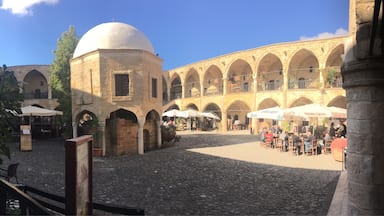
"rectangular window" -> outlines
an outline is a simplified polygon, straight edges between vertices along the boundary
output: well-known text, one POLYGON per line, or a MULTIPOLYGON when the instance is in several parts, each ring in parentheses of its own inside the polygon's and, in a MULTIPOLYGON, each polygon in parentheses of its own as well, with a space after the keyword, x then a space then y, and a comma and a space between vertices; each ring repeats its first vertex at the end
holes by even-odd
POLYGON ((152 79, 152 96, 153 98, 157 98, 157 79, 153 78, 152 79))
POLYGON ((115 96, 128 96, 129 94, 129 75, 127 74, 115 74, 115 96))

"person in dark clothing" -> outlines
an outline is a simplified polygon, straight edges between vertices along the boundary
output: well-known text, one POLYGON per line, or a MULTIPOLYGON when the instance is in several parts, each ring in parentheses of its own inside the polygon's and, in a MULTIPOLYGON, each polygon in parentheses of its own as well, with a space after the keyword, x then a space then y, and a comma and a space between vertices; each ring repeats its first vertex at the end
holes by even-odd
POLYGON ((336 133, 337 137, 346 137, 347 132, 347 128, 343 121, 340 121, 340 125, 337 130, 336 133))
POLYGON ((297 134, 293 134, 293 143, 296 149, 296 155, 300 155, 301 153, 301 142, 300 138, 297 134))
POLYGON ((336 131, 334 127, 334 123, 332 122, 330 125, 329 134, 331 138, 334 138, 336 135, 336 131))

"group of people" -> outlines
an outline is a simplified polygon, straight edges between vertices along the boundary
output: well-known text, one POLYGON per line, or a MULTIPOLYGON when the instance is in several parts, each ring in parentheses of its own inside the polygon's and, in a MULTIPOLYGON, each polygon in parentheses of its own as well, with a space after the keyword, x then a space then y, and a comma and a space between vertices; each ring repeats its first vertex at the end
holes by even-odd
POLYGON ((270 143, 272 148, 274 148, 278 139, 282 141, 282 151, 288 151, 289 147, 289 139, 292 139, 294 149, 297 155, 299 155, 304 152, 313 151, 312 144, 313 139, 320 140, 317 145, 317 154, 321 154, 324 145, 335 138, 346 138, 347 132, 347 127, 344 121, 340 120, 339 126, 335 129, 333 121, 330 125, 329 129, 326 129, 320 136, 316 137, 312 134, 312 131, 308 130, 304 133, 300 135, 296 133, 284 131, 277 125, 272 126, 270 129, 265 128, 261 131, 260 138, 262 142, 266 142, 270 143), (304 148, 302 152, 302 147, 301 143, 304 143, 304 148))

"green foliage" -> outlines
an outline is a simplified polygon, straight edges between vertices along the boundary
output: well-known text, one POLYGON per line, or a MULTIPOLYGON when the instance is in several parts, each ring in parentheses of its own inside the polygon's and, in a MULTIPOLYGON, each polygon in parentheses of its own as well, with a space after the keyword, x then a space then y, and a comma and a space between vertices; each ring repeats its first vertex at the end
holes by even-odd
POLYGON ((14 71, 8 71, 6 66, 4 65, 0 70, 0 164, 2 164, 2 156, 6 156, 10 160, 10 152, 8 147, 6 143, 9 139, 11 135, 10 132, 15 129, 19 126, 19 120, 16 114, 21 112, 20 108, 23 97, 20 91, 19 83, 14 75, 14 71))
POLYGON ((328 72, 326 80, 327 80, 327 83, 331 85, 334 81, 335 79, 336 71, 334 69, 330 69, 328 72))
POLYGON ((50 80, 50 84, 52 87, 54 97, 57 98, 60 105, 57 109, 63 111, 63 122, 66 127, 64 133, 71 134, 72 130, 72 111, 70 81, 70 60, 77 45, 79 39, 76 35, 74 27, 70 26, 68 31, 63 33, 61 37, 57 42, 57 48, 54 52, 55 57, 51 66, 51 70, 52 72, 50 80))

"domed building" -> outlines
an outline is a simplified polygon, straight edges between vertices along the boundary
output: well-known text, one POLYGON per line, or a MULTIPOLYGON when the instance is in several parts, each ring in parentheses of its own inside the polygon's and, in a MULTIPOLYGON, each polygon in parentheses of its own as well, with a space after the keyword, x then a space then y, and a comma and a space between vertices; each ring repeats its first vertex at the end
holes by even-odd
POLYGON ((99 147, 104 155, 119 155, 129 153, 135 153, 142 154, 148 150, 159 148, 161 144, 160 127, 160 117, 162 110, 161 84, 162 78, 162 60, 154 52, 152 44, 144 34, 132 26, 124 23, 114 22, 101 24, 91 29, 82 36, 74 52, 71 62, 72 113, 74 137, 84 134, 94 134, 94 146, 99 147))

